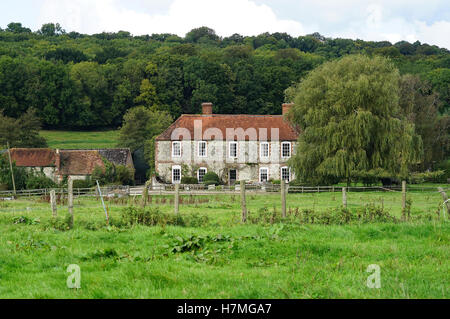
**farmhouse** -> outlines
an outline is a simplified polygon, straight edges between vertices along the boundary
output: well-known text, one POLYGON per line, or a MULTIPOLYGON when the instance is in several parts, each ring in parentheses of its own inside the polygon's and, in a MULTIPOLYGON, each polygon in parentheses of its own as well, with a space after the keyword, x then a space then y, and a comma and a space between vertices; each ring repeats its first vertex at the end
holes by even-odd
POLYGON ((84 179, 92 174, 96 166, 103 168, 105 167, 103 159, 105 159, 113 164, 126 166, 134 168, 131 153, 129 149, 107 149, 85 150, 65 150, 17 148, 11 149, 11 157, 18 167, 23 167, 38 172, 42 172, 48 177, 56 182, 60 181, 65 177, 70 177, 76 180, 84 179))
POLYGON ((283 104, 282 109, 283 115, 234 115, 212 114, 213 103, 202 103, 202 114, 196 115, 185 114, 180 117, 165 131, 156 138, 155 147, 155 168, 157 176, 165 182, 174 183, 180 183, 183 176, 198 178, 199 183, 203 181, 203 176, 208 172, 214 171, 226 183, 231 185, 240 180, 244 180, 257 183, 263 183, 273 180, 284 180, 289 181, 293 179, 293 174, 287 163, 295 151, 299 132, 284 118, 292 104, 283 104))

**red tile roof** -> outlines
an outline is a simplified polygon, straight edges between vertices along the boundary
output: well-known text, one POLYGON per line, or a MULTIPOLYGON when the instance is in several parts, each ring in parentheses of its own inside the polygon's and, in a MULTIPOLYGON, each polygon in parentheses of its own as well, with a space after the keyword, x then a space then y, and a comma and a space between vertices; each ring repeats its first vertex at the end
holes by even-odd
POLYGON ((18 167, 51 167, 56 165, 56 155, 54 150, 48 149, 43 149, 21 148, 12 148, 11 151, 11 159, 15 162, 18 167))
POLYGON ((96 166, 103 168, 105 167, 102 159, 99 152, 96 150, 60 150, 61 158, 61 162, 60 175, 91 175, 96 166))
MULTIPOLYGON (((279 128, 279 141, 296 141, 298 138, 298 133, 282 115, 222 115, 218 114, 208 115, 191 115, 185 114, 180 117, 165 131, 156 138, 160 141, 172 140, 172 132, 178 128, 185 128, 191 133, 191 139, 194 139, 194 121, 201 120, 202 122, 202 136, 207 129, 212 128, 218 128, 222 133, 223 139, 226 139, 226 134, 227 128, 235 129, 242 128, 244 131, 250 128, 254 128, 256 131, 258 140, 260 139, 259 134, 259 129, 267 129, 267 140, 272 140, 271 132, 271 128, 279 128)), ((212 135, 210 139, 214 139, 215 135, 212 135)), ((249 136, 245 136, 247 141, 249 136)), ((177 136, 175 139, 179 139, 177 136)))

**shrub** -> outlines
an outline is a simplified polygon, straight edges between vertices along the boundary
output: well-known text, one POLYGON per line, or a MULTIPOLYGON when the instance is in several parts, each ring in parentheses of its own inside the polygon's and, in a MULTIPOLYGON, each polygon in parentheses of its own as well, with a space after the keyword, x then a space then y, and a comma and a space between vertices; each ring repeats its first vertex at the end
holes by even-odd
POLYGON ((218 175, 214 172, 209 172, 205 174, 203 178, 203 184, 207 185, 220 185, 221 183, 221 181, 218 175))
POLYGON ((161 212, 159 208, 148 208, 128 207, 122 210, 120 221, 118 223, 112 222, 116 226, 131 226, 135 225, 156 226, 176 225, 183 226, 184 222, 182 218, 173 214, 168 214, 161 212))
POLYGON ((82 180, 74 180, 73 183, 73 187, 76 188, 89 188, 95 186, 95 182, 89 177, 91 176, 87 176, 86 179, 82 180))
POLYGON ((198 184, 198 181, 196 177, 192 177, 186 176, 181 178, 181 184, 198 184))
POLYGON ((441 170, 437 170, 439 171, 430 172, 412 173, 410 177, 409 178, 408 182, 413 184, 417 184, 426 182, 430 182, 435 183, 444 182, 445 171, 441 170))
POLYGON ((57 187, 57 184, 52 180, 46 176, 42 173, 37 173, 39 174, 29 176, 26 181, 26 188, 29 189, 46 189, 53 188, 57 187))

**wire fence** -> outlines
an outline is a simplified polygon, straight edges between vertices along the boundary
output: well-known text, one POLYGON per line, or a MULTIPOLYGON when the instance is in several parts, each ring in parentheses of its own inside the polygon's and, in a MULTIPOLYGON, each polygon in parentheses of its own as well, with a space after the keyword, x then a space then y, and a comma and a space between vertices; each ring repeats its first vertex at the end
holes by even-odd
MULTIPOLYGON (((201 184, 196 185, 180 185, 180 194, 204 195, 235 194, 240 191, 240 185, 231 186, 225 185, 216 186, 212 185, 208 186, 201 184)), ((100 188, 103 196, 108 197, 139 196, 143 195, 144 186, 126 186, 116 185, 114 186, 105 186, 100 188)), ((6 200, 16 198, 20 198, 50 196, 51 189, 34 189, 32 190, 18 190, 14 196, 13 191, 0 191, 0 200, 6 200)), ((287 193, 312 193, 335 192, 342 192, 343 187, 335 186, 294 186, 286 185, 287 193)), ((373 186, 369 187, 355 186, 346 187, 346 192, 402 192, 402 186, 373 186)), ((246 191, 254 193, 278 193, 282 190, 279 184, 246 184, 246 191)), ((174 194, 175 189, 174 185, 153 185, 148 188, 148 195, 167 195, 174 194)), ((74 197, 98 197, 99 193, 96 187, 90 188, 74 188, 73 193, 74 197)), ((437 187, 431 186, 421 186, 409 185, 406 192, 438 192, 437 187)), ((68 194, 67 188, 55 188, 57 196, 63 197, 68 194)), ((443 187, 444 191, 450 190, 450 187, 443 187)))

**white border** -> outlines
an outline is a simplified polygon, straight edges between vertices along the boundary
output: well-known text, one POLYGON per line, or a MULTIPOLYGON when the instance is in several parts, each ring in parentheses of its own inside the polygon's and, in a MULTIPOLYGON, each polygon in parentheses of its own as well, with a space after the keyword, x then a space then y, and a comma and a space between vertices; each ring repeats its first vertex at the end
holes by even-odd
POLYGON ((197 145, 197 153, 198 157, 205 158, 203 157, 207 157, 208 149, 208 145, 206 141, 199 141, 197 145), (201 143, 205 143, 205 155, 200 155, 200 145, 201 143))
POLYGON ((233 142, 229 142, 228 152, 229 158, 234 158, 232 159, 238 158, 239 150, 238 152, 239 147, 238 146, 238 142, 232 141, 233 142), (236 156, 231 156, 231 146, 232 144, 236 144, 236 156))
POLYGON ((173 166, 172 167, 172 184, 180 184, 181 182, 182 174, 181 170, 181 166, 179 165, 175 165, 173 166), (176 182, 174 180, 174 171, 175 169, 179 169, 180 171, 180 180, 176 182))
POLYGON ((267 172, 267 181, 264 182, 268 182, 270 178, 269 172, 269 168, 267 167, 261 167, 259 170, 259 182, 262 183, 261 176, 261 172, 262 170, 266 170, 267 172))
POLYGON ((268 142, 261 142, 260 145, 260 158, 266 159, 270 158, 270 143, 268 142), (267 156, 263 156, 263 145, 267 145, 267 147, 268 153, 267 151, 267 156))
POLYGON ((181 158, 181 152, 182 154, 181 145, 181 141, 173 141, 172 144, 172 158, 181 158), (178 143, 180 147, 179 146, 180 151, 180 155, 175 155, 174 152, 174 144, 175 144, 178 143))
POLYGON ((199 174, 200 170, 204 169, 205 171, 205 175, 208 171, 206 167, 200 167, 197 171, 197 179, 199 183, 201 183, 199 179, 199 174))
POLYGON ((290 158, 292 154, 292 146, 291 142, 282 142, 281 145, 281 157, 284 158, 290 158), (289 146, 289 156, 283 156, 283 146, 284 144, 288 144, 289 146))
POLYGON ((284 166, 280 168, 280 181, 283 181, 283 174, 282 176, 283 169, 286 169, 286 167, 289 171, 289 178, 288 182, 291 182, 292 177, 291 172, 291 168, 287 166, 284 166))

